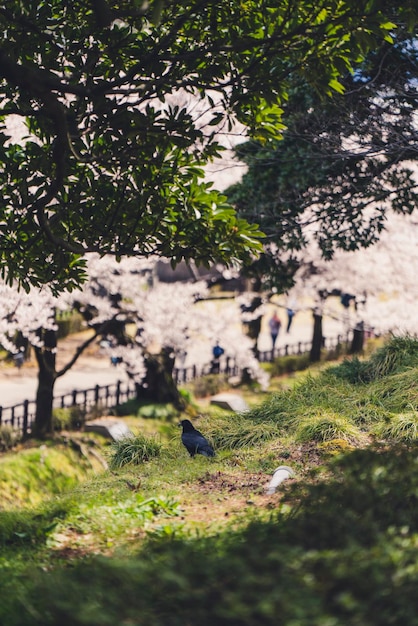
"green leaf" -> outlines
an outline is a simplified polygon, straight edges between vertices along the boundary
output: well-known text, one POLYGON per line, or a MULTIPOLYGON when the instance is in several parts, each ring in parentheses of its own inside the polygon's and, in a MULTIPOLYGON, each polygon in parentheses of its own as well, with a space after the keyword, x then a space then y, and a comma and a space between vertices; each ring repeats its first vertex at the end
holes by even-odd
POLYGON ((345 90, 344 86, 336 79, 331 79, 328 84, 332 89, 338 93, 343 94, 345 90))

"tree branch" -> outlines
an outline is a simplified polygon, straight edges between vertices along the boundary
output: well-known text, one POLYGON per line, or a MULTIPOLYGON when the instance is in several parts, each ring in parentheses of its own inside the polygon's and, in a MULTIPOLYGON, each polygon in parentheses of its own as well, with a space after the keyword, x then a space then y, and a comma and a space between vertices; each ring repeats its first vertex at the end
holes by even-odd
POLYGON ((86 340, 76 349, 75 353, 68 363, 62 368, 56 372, 56 378, 63 376, 77 361, 83 352, 101 335, 105 334, 107 329, 112 323, 120 313, 119 310, 110 320, 106 320, 99 328, 95 330, 95 334, 86 340))

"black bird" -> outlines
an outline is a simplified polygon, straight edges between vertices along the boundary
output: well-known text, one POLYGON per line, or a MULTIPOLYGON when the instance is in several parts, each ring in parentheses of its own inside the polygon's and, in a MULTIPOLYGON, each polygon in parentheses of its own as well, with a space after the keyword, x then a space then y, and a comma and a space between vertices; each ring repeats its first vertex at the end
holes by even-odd
POLYGON ((188 419, 181 421, 179 425, 183 427, 181 438, 184 445, 192 458, 197 454, 200 454, 207 457, 211 457, 215 456, 215 453, 208 441, 193 425, 188 419))

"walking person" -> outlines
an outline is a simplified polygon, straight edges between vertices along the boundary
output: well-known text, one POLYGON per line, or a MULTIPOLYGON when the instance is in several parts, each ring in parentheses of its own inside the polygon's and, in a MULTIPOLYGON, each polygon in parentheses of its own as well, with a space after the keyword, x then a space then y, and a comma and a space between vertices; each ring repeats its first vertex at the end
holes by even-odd
POLYGON ((277 338, 279 334, 282 323, 276 312, 275 311, 269 321, 270 335, 271 335, 272 343, 272 349, 274 350, 277 338))
POLYGON ((288 307, 287 309, 287 313, 288 319, 287 324, 286 333, 289 333, 290 331, 290 330, 295 312, 293 309, 293 308, 288 307))
POLYGON ((21 347, 19 350, 13 357, 16 367, 17 367, 19 371, 23 365, 25 360, 24 349, 21 347))

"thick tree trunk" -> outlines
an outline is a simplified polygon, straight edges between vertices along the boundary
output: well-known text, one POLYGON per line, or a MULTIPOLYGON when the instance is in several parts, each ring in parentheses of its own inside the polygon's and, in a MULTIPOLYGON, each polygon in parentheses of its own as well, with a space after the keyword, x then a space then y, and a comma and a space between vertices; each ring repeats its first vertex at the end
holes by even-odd
POLYGON ((175 382, 173 376, 174 363, 175 359, 172 355, 172 350, 167 348, 157 355, 148 355, 146 359, 147 374, 143 382, 137 385, 137 395, 140 400, 145 399, 157 403, 171 403, 179 410, 185 409, 185 403, 178 390, 175 382))
POLYGON ((54 386, 56 378, 56 356, 55 351, 57 343, 56 331, 43 331, 42 338, 44 342, 43 348, 35 348, 35 353, 38 364, 38 386, 36 398, 36 410, 35 421, 32 430, 32 435, 39 438, 45 438, 53 433, 53 425, 52 418, 53 404, 54 386))
POLYGON ((314 321, 314 325, 312 343, 310 354, 310 362, 316 362, 320 361, 321 357, 321 349, 323 344, 322 325, 322 314, 315 312, 313 313, 314 321))
POLYGON ((360 324, 353 330, 353 335, 352 342, 350 348, 350 354, 362 353, 364 345, 364 328, 362 324, 360 324))

